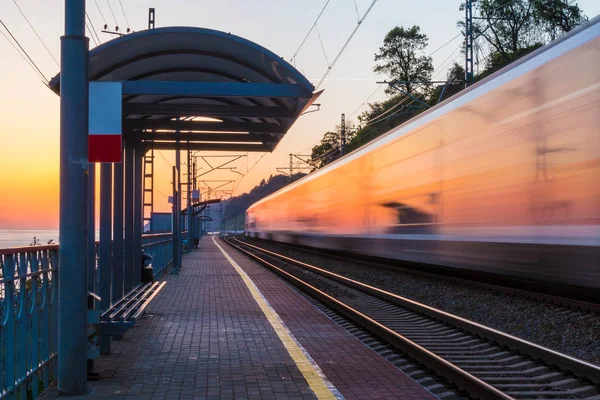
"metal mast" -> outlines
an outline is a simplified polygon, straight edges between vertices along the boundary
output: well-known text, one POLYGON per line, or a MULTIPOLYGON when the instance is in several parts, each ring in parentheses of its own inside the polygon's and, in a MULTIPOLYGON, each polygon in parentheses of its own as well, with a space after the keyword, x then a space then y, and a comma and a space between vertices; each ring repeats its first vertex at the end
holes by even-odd
POLYGON ((473 55, 473 26, 472 5, 475 0, 465 0, 465 87, 467 87, 473 83, 474 78, 473 55))

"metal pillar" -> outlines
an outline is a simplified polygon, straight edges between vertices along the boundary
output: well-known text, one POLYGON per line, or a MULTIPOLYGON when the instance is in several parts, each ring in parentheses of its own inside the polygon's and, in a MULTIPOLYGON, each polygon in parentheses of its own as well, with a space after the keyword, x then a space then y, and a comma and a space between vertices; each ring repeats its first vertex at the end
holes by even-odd
POLYGON ((340 136, 340 156, 342 156, 345 154, 346 140, 346 132, 345 115, 343 112, 341 115, 340 136))
POLYGON ((95 222, 95 163, 88 163, 88 207, 87 211, 88 213, 88 250, 87 273, 87 287, 89 292, 95 292, 95 278, 96 251, 95 222))
POLYGON ((179 229, 178 225, 180 220, 179 216, 178 207, 179 207, 177 199, 178 199, 177 186, 177 167, 173 165, 172 176, 172 216, 173 252, 173 267, 171 273, 173 276, 179 273, 180 264, 179 259, 179 246, 177 246, 177 242, 180 238, 180 233, 178 234, 179 229))
POLYGON ((193 178, 192 169, 192 155, 190 150, 188 148, 187 155, 187 161, 188 159, 187 168, 188 172, 187 187, 187 223, 188 235, 187 233, 188 241, 188 252, 193 248, 193 242, 194 234, 193 230, 192 203, 192 182, 193 178))
POLYGON ((113 191, 114 195, 113 222, 113 264, 112 293, 113 301, 123 297, 123 268, 124 264, 123 251, 123 163, 116 163, 114 166, 114 187, 113 191))
POLYGON ((134 248, 134 220, 133 216, 134 210, 134 188, 133 184, 134 162, 134 152, 131 141, 125 141, 125 170, 124 183, 125 199, 124 222, 125 227, 124 248, 124 293, 127 294, 133 289, 133 270, 134 256, 133 252, 134 248))
MULTIPOLYGON (((112 259, 111 255, 112 217, 112 164, 108 163, 101 164, 100 189, 100 231, 99 260, 98 267, 99 271, 98 288, 98 293, 101 298, 100 305, 101 310, 104 311, 110 307, 111 301, 111 269, 112 259)), ((102 354, 110 354, 110 337, 100 337, 100 350, 102 354)))
POLYGON ((177 141, 176 161, 177 171, 177 206, 176 210, 178 231, 177 234, 178 239, 176 243, 178 250, 178 254, 179 268, 183 267, 182 266, 182 262, 183 248, 182 238, 181 209, 182 202, 181 189, 181 153, 180 142, 177 141))
POLYGON ((473 27, 472 6, 473 0, 466 0, 465 3, 465 88, 472 84, 474 79, 473 58, 473 27))
POLYGON ((143 205, 142 169, 143 157, 143 151, 139 144, 135 147, 134 154, 134 174, 133 178, 134 190, 134 207, 133 220, 134 224, 133 235, 134 240, 133 261, 132 269, 134 286, 141 284, 141 273, 142 267, 141 263, 142 245, 143 221, 142 209, 143 205))
POLYGON ((85 36, 85 0, 65 0, 65 34, 61 39, 61 67, 60 80, 61 84, 60 105, 60 205, 58 298, 58 390, 70 395, 81 395, 87 392, 87 268, 83 268, 87 259, 88 221, 87 217, 88 193, 88 80, 87 72, 88 62, 88 40, 85 36))

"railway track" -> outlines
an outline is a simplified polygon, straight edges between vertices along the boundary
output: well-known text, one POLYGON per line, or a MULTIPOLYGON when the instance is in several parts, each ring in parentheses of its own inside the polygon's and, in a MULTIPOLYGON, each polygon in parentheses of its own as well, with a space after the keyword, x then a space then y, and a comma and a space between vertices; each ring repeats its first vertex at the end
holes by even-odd
POLYGON ((272 270, 302 290, 426 366, 458 387, 472 397, 484 399, 549 399, 553 400, 572 399, 600 400, 600 367, 585 362, 520 339, 462 318, 353 280, 239 240, 235 238, 225 238, 228 243, 251 258, 272 270))

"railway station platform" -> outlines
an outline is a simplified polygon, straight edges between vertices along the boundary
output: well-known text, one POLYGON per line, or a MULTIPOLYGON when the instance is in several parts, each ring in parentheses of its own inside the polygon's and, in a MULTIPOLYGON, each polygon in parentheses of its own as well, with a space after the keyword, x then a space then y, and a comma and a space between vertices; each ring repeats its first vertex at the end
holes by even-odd
MULTIPOLYGON (((113 341, 111 354, 96 360, 95 371, 100 375, 98 380, 88 382, 91 394, 77 398, 96 399, 257 399, 431 399, 435 397, 317 309, 285 282, 215 237, 204 237, 198 249, 185 256, 179 275, 165 275, 166 286, 148 307, 146 313, 122 339, 113 341)), ((42 397, 47 399, 56 398, 58 394, 55 390, 42 397)))

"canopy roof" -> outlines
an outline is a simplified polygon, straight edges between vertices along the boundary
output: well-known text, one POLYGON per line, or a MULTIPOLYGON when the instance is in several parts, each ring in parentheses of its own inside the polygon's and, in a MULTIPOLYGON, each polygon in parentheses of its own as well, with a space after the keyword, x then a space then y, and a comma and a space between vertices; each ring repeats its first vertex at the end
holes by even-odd
MULTIPOLYGON (((314 87, 301 73, 280 57, 256 43, 228 33, 203 28, 183 27, 167 27, 138 32, 117 38, 92 49, 89 54, 89 81, 123 81, 123 126, 126 139, 136 139, 160 149, 174 149, 178 139, 194 150, 257 151, 272 151, 297 118, 321 93, 313 93, 314 87)), ((60 73, 50 81, 50 86, 56 93, 60 92, 60 73)))

